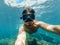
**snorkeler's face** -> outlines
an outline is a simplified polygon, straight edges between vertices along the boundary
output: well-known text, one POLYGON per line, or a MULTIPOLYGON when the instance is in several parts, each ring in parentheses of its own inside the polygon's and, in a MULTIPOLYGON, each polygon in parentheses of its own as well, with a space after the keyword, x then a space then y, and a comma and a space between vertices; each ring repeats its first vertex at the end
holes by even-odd
POLYGON ((22 18, 24 22, 29 22, 34 20, 35 18, 34 11, 33 10, 28 8, 29 9, 24 10, 22 14, 23 15, 22 18))

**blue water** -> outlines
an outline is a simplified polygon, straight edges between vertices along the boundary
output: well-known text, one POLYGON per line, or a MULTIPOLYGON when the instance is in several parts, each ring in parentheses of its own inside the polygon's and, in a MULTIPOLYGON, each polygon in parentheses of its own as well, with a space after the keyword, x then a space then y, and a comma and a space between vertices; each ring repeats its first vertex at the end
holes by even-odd
MULTIPOLYGON (((16 39, 18 33, 19 25, 20 27, 22 23, 23 25, 23 22, 20 18, 22 12, 24 8, 25 7, 21 8, 15 8, 14 6, 14 8, 6 5, 3 0, 0 0, 0 42, 1 44, 1 40, 8 39, 8 40, 11 39, 16 39)), ((50 2, 50 0, 40 5, 45 6, 45 8, 43 8, 35 9, 36 13, 36 20, 43 21, 50 24, 56 25, 60 25, 60 0, 52 0, 54 1, 51 0, 50 2), (47 8, 47 6, 48 6, 48 7, 47 8)), ((34 35, 35 37, 41 40, 42 39, 43 40, 47 40, 45 41, 51 42, 56 44, 60 44, 60 35, 55 34, 50 32, 48 32, 40 28, 38 30, 34 35), (53 39, 54 41, 55 42, 52 41, 53 39)))
POLYGON ((20 3, 24 0, 16 0, 17 3, 20 3))

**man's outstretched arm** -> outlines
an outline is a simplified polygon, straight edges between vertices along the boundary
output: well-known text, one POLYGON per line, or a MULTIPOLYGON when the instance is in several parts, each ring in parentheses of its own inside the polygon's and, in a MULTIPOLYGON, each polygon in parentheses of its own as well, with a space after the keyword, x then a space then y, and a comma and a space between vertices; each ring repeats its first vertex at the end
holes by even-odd
POLYGON ((19 33, 15 42, 15 45, 25 45, 26 37, 26 32, 25 32, 23 27, 22 26, 19 30, 19 33))
POLYGON ((60 25, 53 25, 45 23, 40 21, 39 23, 38 21, 39 26, 43 29, 47 31, 55 33, 60 35, 60 25))

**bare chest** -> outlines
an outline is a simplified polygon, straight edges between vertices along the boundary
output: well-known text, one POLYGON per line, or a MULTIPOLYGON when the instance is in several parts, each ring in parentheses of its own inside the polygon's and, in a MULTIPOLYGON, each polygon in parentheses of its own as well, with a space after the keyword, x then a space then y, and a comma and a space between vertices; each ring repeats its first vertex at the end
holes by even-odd
POLYGON ((38 28, 38 26, 36 25, 33 25, 29 26, 24 26, 26 32, 31 34, 36 32, 38 28))

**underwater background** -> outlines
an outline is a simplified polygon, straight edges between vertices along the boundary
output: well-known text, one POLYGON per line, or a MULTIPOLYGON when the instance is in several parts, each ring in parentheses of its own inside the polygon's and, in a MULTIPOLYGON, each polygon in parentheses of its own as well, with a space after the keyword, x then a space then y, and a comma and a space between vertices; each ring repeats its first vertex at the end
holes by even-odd
MULTIPOLYGON (((24 9, 28 7, 34 8, 33 9, 37 12, 35 13, 36 19, 36 20, 45 22, 49 24, 58 25, 60 25, 60 0, 46 0, 45 2, 41 1, 44 3, 39 2, 41 3, 37 3, 33 5, 32 4, 29 6, 23 6, 19 7, 19 5, 17 6, 13 5, 15 4, 14 1, 10 0, 0 0, 0 45, 14 45, 14 43, 17 37, 19 29, 20 26, 24 23, 23 20, 20 19, 20 18, 22 14, 21 14, 24 9)), ((55 34, 50 32, 48 32, 40 28, 39 28, 37 32, 29 36, 29 34, 27 34, 27 43, 28 41, 27 45, 60 45, 60 35, 55 34)), ((21 0, 20 1, 15 0, 17 3, 21 3, 21 0)), ((31 1, 33 0, 29 0, 31 1)))

